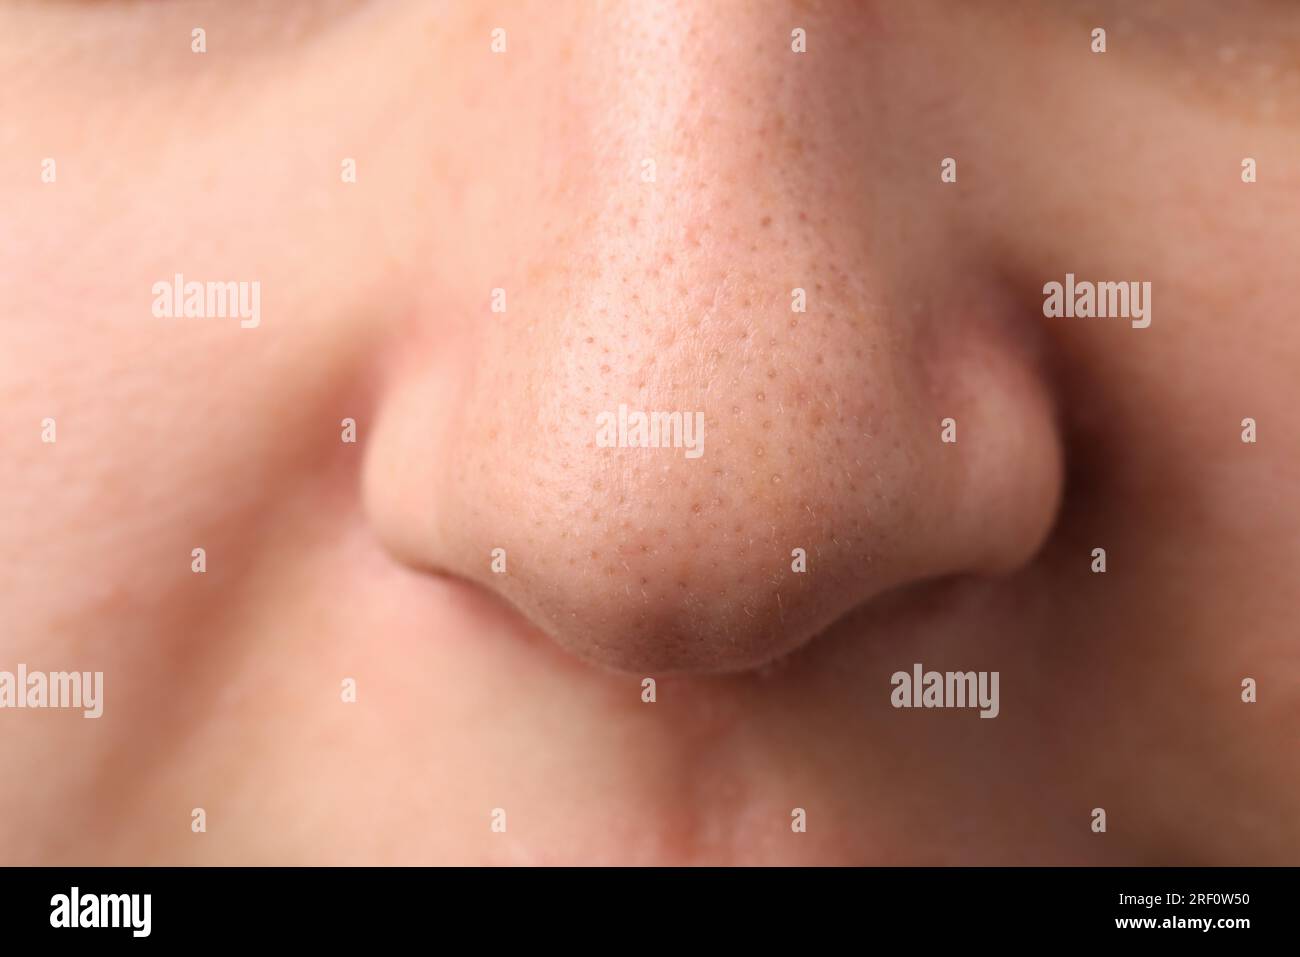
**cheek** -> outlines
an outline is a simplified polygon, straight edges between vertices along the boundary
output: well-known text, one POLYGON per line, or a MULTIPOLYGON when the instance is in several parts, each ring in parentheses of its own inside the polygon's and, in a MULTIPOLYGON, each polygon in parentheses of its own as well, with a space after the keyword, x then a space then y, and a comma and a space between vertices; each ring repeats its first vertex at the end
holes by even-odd
MULTIPOLYGON (((126 605, 144 614, 154 602, 188 585, 190 549, 205 545, 211 554, 245 545, 249 518, 266 521, 268 499, 319 473, 339 444, 339 419, 365 416, 365 352, 378 323, 357 321, 372 299, 367 284, 381 266, 348 256, 346 244, 329 238, 317 221, 330 217, 343 237, 358 220, 347 211, 322 205, 334 187, 304 188, 300 164, 273 159, 284 151, 278 136, 246 116, 233 122, 223 95, 188 113, 175 114, 174 149, 110 151, 40 117, 18 118, 19 153, 39 157, 46 147, 57 157, 57 181, 45 184, 32 168, 16 180, 5 218, 26 244, 0 271, 0 296, 17 320, 0 324, 0 435, 0 478, 21 504, 7 525, 9 544, 27 557, 14 579, 35 614, 50 611, 42 581, 63 580, 58 602, 64 610, 126 605), (258 284, 260 322, 248 328, 235 308, 197 318, 155 316, 155 283, 172 283, 179 272, 187 282, 258 284), (232 140, 253 156, 273 158, 260 167, 231 157, 232 140), (57 442, 41 443, 41 422, 54 419, 57 442), (96 574, 69 573, 91 562, 96 574)), ((150 143, 148 104, 167 106, 156 94, 132 113, 106 93, 105 110, 120 116, 120 143, 150 143)))

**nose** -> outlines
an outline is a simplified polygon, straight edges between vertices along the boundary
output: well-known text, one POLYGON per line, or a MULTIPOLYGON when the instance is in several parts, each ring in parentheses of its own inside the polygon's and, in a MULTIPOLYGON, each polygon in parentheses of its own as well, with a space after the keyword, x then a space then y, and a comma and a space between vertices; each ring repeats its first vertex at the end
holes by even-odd
POLYGON ((1050 529, 1060 493, 1062 459, 1048 392, 1015 301, 976 270, 955 274, 942 229, 905 229, 906 218, 942 220, 938 157, 932 186, 899 189, 891 158, 907 137, 905 111, 884 107, 888 90, 846 91, 844 68, 856 54, 825 33, 818 37, 820 61, 798 59, 787 34, 742 6, 716 36, 686 19, 678 30, 641 22, 572 48, 598 52, 560 72, 488 79, 524 98, 528 82, 547 84, 545 100, 572 110, 563 138, 545 117, 512 133, 531 175, 495 186, 510 197, 508 215, 478 221, 421 312, 388 381, 367 453, 366 506, 382 540, 401 561, 494 591, 566 650, 599 665, 639 673, 734 671, 762 665, 799 647, 846 613, 893 588, 948 576, 998 574, 1027 562, 1050 529))

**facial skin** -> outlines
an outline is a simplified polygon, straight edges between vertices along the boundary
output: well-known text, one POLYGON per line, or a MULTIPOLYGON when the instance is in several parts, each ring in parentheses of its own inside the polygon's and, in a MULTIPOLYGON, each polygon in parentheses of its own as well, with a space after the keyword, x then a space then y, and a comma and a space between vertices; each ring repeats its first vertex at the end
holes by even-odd
POLYGON ((10 864, 314 863, 1283 864, 1300 852, 1297 439, 1300 15, 1286 5, 975 3, 245 2, 9 2, 0 7, 0 390, 0 475, 9 505, 0 533, 0 668, 103 671, 104 714, 0 709, 0 862, 10 864), (918 662, 928 669, 1000 673, 1001 713, 893 708, 890 676, 918 662), (190 279, 261 282, 261 320, 154 318, 152 286, 180 272, 190 279), (1042 286, 1069 272, 1082 281, 1151 282, 1151 321, 1044 317, 1042 286), (597 447, 596 416, 619 408, 704 413, 704 450, 597 447), (1095 26, 1107 28, 1107 53, 1090 52, 1095 26), (957 159, 957 183, 940 181, 943 158, 957 159), (192 28, 206 30, 207 53, 190 52, 192 28), (1258 681, 1258 703, 1242 703, 1243 678, 1258 681), (1242 158, 1257 160, 1258 182, 1242 183, 1242 158))

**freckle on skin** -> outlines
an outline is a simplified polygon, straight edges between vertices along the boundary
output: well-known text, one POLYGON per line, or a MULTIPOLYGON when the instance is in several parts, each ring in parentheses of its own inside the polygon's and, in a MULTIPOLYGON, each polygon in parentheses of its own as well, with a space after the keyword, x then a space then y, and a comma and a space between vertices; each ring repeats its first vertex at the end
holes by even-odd
POLYGON ((771 222, 771 216, 763 216, 760 222, 762 227, 766 227, 770 226, 771 222))

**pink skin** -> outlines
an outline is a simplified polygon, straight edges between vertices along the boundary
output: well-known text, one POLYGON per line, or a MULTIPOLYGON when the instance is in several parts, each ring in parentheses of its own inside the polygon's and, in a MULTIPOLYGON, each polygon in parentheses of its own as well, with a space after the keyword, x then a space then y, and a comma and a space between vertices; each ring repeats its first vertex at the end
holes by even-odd
POLYGON ((1300 607, 1297 270, 1300 15, 1259 2, 1224 13, 1208 2, 1052 4, 863 3, 291 3, 11 3, 0 6, 1 205, 0 482, 9 491, 0 574, 0 668, 104 671, 105 715, 0 709, 0 863, 1293 863, 1300 848, 1295 623, 1300 607), (912 666, 1000 672, 1001 714, 891 708, 891 675, 912 666), (1070 271, 1083 280, 1151 281, 1153 321, 1044 318, 1041 287, 1070 271), (151 286, 174 276, 261 283, 261 321, 153 318, 151 286), (704 450, 597 448, 596 415, 629 408, 705 413, 704 450), (1089 50, 1096 25, 1108 26, 1108 53, 1089 50), (958 182, 940 182, 942 158, 957 159, 958 182), (1241 182, 1242 158, 1257 159, 1259 182, 1241 182), (507 53, 490 52, 492 28, 507 29, 507 53), (208 53, 190 52, 193 27, 206 29, 208 53), (1259 442, 1241 442, 1242 418, 1257 420, 1259 442), (1244 677, 1259 682, 1258 703, 1241 702, 1244 677), (792 28, 807 30, 807 53, 790 51, 792 28))

